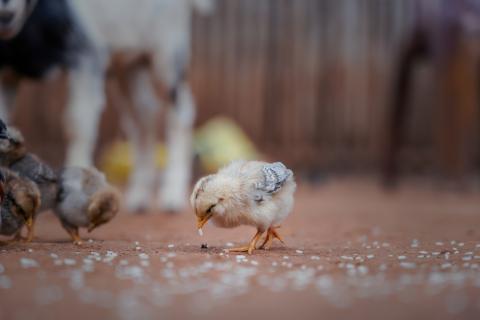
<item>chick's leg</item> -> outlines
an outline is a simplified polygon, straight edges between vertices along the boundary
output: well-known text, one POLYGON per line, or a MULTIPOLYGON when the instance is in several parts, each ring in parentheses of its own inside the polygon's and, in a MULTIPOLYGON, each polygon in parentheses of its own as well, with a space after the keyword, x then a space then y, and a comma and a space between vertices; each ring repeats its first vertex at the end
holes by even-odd
POLYGON ((283 244, 285 245, 285 243, 283 239, 278 233, 275 229, 280 228, 280 226, 275 227, 271 228, 272 235, 277 239, 283 244))
POLYGON ((22 228, 21 228, 13 235, 15 236, 11 239, 6 241, 7 245, 9 243, 16 243, 23 242, 27 242, 27 238, 23 237, 22 234, 22 228))
POLYGON ((76 227, 68 230, 67 231, 70 235, 72 239, 74 244, 77 245, 82 245, 83 243, 79 235, 78 227, 77 229, 76 227))
POLYGON ((263 249, 268 250, 270 247, 272 240, 273 242, 273 237, 269 229, 267 232, 267 234, 264 241, 259 248, 259 249, 263 249))
POLYGON ((261 236, 264 232, 265 231, 257 230, 257 232, 250 242, 247 246, 239 247, 226 250, 229 252, 248 252, 248 254, 250 254, 256 249, 256 245, 261 236))
POLYGON ((13 238, 10 240, 7 241, 13 243, 23 241, 26 239, 22 236, 22 228, 20 228, 15 234, 13 238))
POLYGON ((33 240, 34 234, 34 222, 35 222, 33 217, 29 217, 26 222, 25 224, 27 228, 27 237, 22 240, 26 242, 30 242, 33 240))
POLYGON ((19 228, 17 232, 15 233, 14 237, 10 240, 8 240, 9 243, 26 242, 31 242, 32 239, 33 241, 33 231, 34 230, 30 231, 33 226, 33 220, 30 218, 25 221, 25 225, 27 228, 27 237, 23 237, 22 235, 22 231, 23 227, 19 228))
POLYGON ((264 241, 260 247, 258 248, 268 250, 270 247, 272 242, 275 238, 279 240, 282 244, 286 244, 285 243, 281 237, 275 229, 280 227, 278 226, 276 227, 270 227, 267 232, 267 235, 264 241))
POLYGON ((78 227, 72 226, 70 224, 62 222, 62 225, 67 232, 71 237, 74 245, 80 245, 83 243, 79 235, 79 232, 78 227))

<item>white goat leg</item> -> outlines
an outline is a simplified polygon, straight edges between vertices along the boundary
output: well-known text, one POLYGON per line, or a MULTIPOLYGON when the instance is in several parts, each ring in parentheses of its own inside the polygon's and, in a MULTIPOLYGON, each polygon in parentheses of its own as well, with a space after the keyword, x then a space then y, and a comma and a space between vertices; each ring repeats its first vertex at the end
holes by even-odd
POLYGON ((132 148, 134 162, 133 171, 130 177, 126 197, 126 204, 129 211, 134 212, 142 211, 148 208, 155 185, 157 173, 155 166, 155 156, 156 128, 157 117, 159 109, 158 107, 159 103, 147 70, 141 69, 136 72, 131 82, 133 109, 135 113, 134 117, 125 116, 126 131, 132 148), (134 122, 134 118, 138 120, 134 122))
POLYGON ((99 63, 95 63, 96 57, 84 57, 81 63, 70 71, 69 78, 69 102, 66 109, 64 122, 65 128, 69 142, 67 150, 66 164, 70 165, 91 166, 93 162, 93 154, 96 141, 100 117, 104 107, 105 96, 104 87, 104 71, 102 67, 99 63))
POLYGON ((167 118, 167 143, 168 157, 162 187, 160 191, 159 204, 164 210, 173 211, 179 211, 185 207, 188 196, 188 190, 191 177, 192 163, 192 128, 195 116, 195 108, 193 99, 188 84, 184 83, 178 86, 177 102, 176 106, 170 106, 167 118))

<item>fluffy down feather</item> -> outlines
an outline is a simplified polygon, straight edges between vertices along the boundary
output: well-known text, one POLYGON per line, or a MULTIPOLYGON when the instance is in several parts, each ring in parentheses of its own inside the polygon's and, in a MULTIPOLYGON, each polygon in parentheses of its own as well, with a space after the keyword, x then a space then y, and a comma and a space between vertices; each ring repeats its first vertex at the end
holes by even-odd
POLYGON ((1 167, 0 174, 2 178, 0 182, 0 188, 2 193, 0 211, 0 234, 5 235, 11 235, 16 234, 15 239, 20 241, 22 227, 27 224, 28 233, 27 238, 22 240, 31 241, 33 238, 33 225, 35 215, 40 206, 41 200, 39 191, 36 185, 28 179, 23 178, 11 170, 1 167))
POLYGON ((86 227, 90 231, 103 224, 111 220, 118 213, 120 202, 120 197, 118 191, 109 184, 105 178, 104 174, 93 168, 71 167, 67 167, 62 172, 60 176, 60 189, 56 211, 56 215, 60 218, 63 226, 72 237, 75 243, 80 243, 78 232, 78 227, 86 227))
POLYGON ((190 200, 197 216, 200 219, 210 215, 214 224, 221 227, 230 228, 242 225, 256 226, 259 231, 264 231, 279 224, 288 216, 292 209, 294 201, 293 195, 296 188, 293 173, 280 162, 272 163, 257 161, 235 161, 222 169, 216 174, 205 177, 197 182, 190 200))

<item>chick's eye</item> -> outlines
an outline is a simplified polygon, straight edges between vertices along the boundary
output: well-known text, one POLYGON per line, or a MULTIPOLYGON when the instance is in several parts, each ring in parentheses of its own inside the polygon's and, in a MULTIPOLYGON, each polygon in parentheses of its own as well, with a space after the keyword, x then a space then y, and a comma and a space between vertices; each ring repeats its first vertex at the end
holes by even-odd
POLYGON ((206 213, 211 213, 211 212, 215 206, 217 204, 215 204, 211 205, 207 210, 206 213))

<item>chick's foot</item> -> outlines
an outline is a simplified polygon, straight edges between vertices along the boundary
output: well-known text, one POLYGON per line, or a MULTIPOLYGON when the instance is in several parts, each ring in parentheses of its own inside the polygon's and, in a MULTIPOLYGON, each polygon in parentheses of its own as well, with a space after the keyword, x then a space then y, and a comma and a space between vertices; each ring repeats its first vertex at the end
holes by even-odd
POLYGON ((281 243, 285 245, 285 243, 282 238, 275 229, 279 228, 279 226, 275 227, 271 227, 268 229, 266 237, 264 241, 260 247, 258 248, 261 249, 267 250, 270 248, 271 244, 274 239, 278 239, 281 243))
POLYGON ((13 243, 25 243, 27 242, 27 238, 22 236, 21 233, 21 229, 18 231, 17 231, 12 239, 6 241, 6 244, 13 243))
POLYGON ((78 227, 74 227, 67 224, 63 223, 63 226, 64 228, 70 236, 74 245, 82 245, 83 243, 79 235, 79 232, 78 227))
POLYGON ((25 224, 27 229, 27 237, 23 239, 23 242, 27 242, 27 243, 32 241, 34 236, 34 221, 33 217, 30 217, 26 222, 25 224))
POLYGON ((237 247, 238 248, 233 248, 226 250, 229 252, 246 252, 251 255, 256 248, 256 245, 258 241, 263 233, 263 231, 258 230, 257 232, 250 242, 247 246, 237 247))

